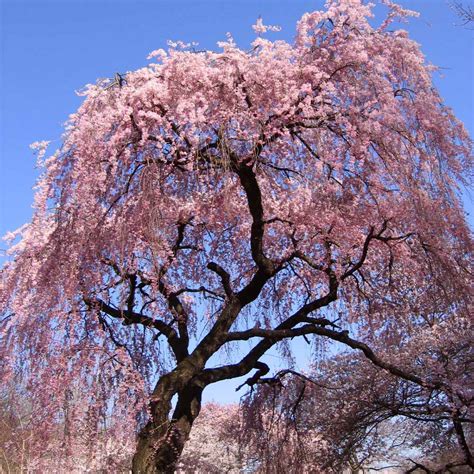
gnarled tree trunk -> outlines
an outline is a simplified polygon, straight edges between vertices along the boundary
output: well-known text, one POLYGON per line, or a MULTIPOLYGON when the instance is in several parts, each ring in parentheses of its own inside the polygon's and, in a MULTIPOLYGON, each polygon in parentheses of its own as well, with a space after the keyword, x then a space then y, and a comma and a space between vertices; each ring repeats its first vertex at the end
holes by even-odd
POLYGON ((190 383, 178 392, 178 400, 171 419, 168 418, 172 408, 171 401, 174 393, 165 376, 164 382, 160 381, 155 392, 154 400, 151 405, 152 417, 140 434, 136 452, 133 459, 132 470, 133 474, 141 474, 174 473, 180 457, 190 433, 192 426, 200 411, 203 387, 190 383), (156 399, 158 393, 165 398, 156 399))

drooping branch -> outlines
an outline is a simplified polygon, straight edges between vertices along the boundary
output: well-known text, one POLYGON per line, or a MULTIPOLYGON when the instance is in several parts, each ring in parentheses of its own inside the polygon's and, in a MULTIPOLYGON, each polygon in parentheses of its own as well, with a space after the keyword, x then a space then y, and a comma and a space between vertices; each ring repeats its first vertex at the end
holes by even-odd
POLYGON ((462 1, 455 1, 450 3, 451 7, 462 21, 462 26, 471 25, 474 23, 474 7, 468 4, 464 5, 462 1))
MULTIPOLYGON (((331 179, 337 183, 338 185, 342 186, 342 183, 338 179, 333 176, 334 167, 330 164, 323 160, 321 158, 313 148, 308 143, 301 135, 301 134, 296 131, 292 131, 292 136, 296 137, 303 145, 308 152, 315 158, 323 163, 328 169, 328 180, 331 179)), ((323 122, 317 126, 319 127, 323 122)))

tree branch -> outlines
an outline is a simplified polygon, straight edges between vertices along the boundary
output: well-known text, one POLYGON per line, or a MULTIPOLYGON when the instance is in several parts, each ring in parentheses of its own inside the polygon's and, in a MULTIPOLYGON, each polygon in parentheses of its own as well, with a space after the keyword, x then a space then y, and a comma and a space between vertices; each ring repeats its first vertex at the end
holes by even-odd
POLYGON ((134 324, 157 330, 167 338, 169 344, 178 360, 181 360, 185 357, 186 353, 185 347, 175 331, 171 326, 164 322, 136 312, 125 310, 120 310, 115 308, 98 298, 92 299, 84 298, 85 304, 90 308, 95 308, 113 318, 123 320, 122 324, 126 326, 134 324))
POLYGON ((263 246, 263 240, 265 223, 263 217, 264 215, 261 192, 254 172, 251 167, 242 164, 238 164, 234 158, 235 170, 238 176, 246 194, 249 210, 252 218, 251 233, 251 237, 250 241, 252 257, 259 269, 269 275, 273 273, 275 268, 275 263, 264 255, 263 246))
POLYGON ((230 284, 230 276, 228 272, 224 270, 221 266, 214 262, 209 262, 207 266, 207 268, 217 274, 220 278, 225 292, 228 297, 232 296, 234 294, 230 284))
POLYGON ((379 358, 368 345, 349 337, 348 331, 336 331, 311 324, 300 327, 291 329, 282 329, 270 330, 255 328, 246 331, 229 333, 228 340, 247 340, 254 337, 261 337, 276 342, 286 338, 293 338, 299 336, 311 334, 315 334, 323 336, 342 343, 354 349, 362 351, 366 357, 375 365, 389 372, 393 375, 412 382, 423 387, 438 388, 437 386, 427 382, 422 379, 379 358))

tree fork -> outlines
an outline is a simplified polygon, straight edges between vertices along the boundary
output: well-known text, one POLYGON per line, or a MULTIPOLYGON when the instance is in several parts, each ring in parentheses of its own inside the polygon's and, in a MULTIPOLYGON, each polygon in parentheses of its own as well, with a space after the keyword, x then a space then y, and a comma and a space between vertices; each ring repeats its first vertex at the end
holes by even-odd
POLYGON ((171 410, 171 400, 173 395, 169 391, 167 400, 154 404, 153 409, 153 419, 149 421, 140 434, 136 452, 133 459, 132 472, 136 474, 173 474, 190 433, 193 424, 200 412, 202 395, 204 386, 192 383, 186 385, 178 394, 178 400, 171 419, 168 418, 171 410))

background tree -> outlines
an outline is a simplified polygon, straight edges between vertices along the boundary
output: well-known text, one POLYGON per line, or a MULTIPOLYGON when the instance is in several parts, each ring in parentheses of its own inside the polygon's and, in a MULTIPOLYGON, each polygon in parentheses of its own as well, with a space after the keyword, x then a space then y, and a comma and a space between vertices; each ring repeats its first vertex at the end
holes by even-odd
MULTIPOLYGON (((11 259, 2 270, 0 297, 2 304, 2 381, 24 380, 37 413, 32 431, 43 439, 33 450, 39 456, 48 448, 59 421, 67 425, 65 470, 74 471, 74 458, 95 462, 97 449, 114 436, 124 440, 123 454, 133 449, 134 433, 140 434, 133 461, 133 472, 173 472, 200 409, 202 392, 209 384, 253 373, 246 382, 251 387, 271 370, 260 358, 275 345, 288 354, 293 337, 325 337, 359 351, 377 367, 424 390, 439 390, 441 382, 393 350, 408 333, 441 323, 449 326, 472 308, 472 243, 459 196, 459 185, 472 178, 472 142, 436 91, 418 46, 401 30, 391 31, 392 21, 413 14, 386 0, 389 15, 377 28, 370 25, 371 7, 356 0, 330 0, 325 11, 305 14, 298 23, 295 43, 271 42, 262 37, 270 28, 259 19, 253 29, 259 34, 250 51, 241 51, 230 37, 219 45, 223 52, 196 52, 179 43, 150 54, 157 62, 112 81, 87 86, 84 103, 68 122, 61 148, 43 162, 45 142, 36 144, 45 170, 38 184, 33 221, 12 235, 11 259), (217 365, 215 355, 236 347, 233 364, 217 365)), ((102 456, 104 464, 116 462, 112 456, 102 456)), ((427 365, 441 364, 436 358, 427 358, 427 365)), ((473 466, 468 447, 466 462, 473 466)))
POLYGON ((378 468, 388 465, 406 471, 417 466, 431 473, 471 471, 473 435, 472 422, 472 324, 469 316, 465 319, 460 314, 456 321, 436 322, 413 331, 407 330, 403 341, 398 341, 394 347, 374 346, 382 353, 399 351, 401 363, 431 382, 429 386, 422 386, 377 369, 362 356, 356 357, 349 352, 343 352, 329 357, 306 376, 290 370, 280 371, 272 377, 260 379, 258 386, 244 401, 242 419, 243 444, 255 444, 262 453, 259 458, 264 472, 279 472, 276 460, 301 460, 305 451, 315 450, 317 443, 308 438, 307 432, 319 435, 319 453, 312 453, 310 458, 322 472, 343 472, 346 468, 358 473, 361 469, 378 468), (271 443, 265 440, 269 430, 261 423, 262 413, 272 413, 280 434, 289 428, 299 440, 296 448, 287 448, 287 438, 272 437, 271 443), (285 450, 284 456, 276 456, 277 450, 285 450))

